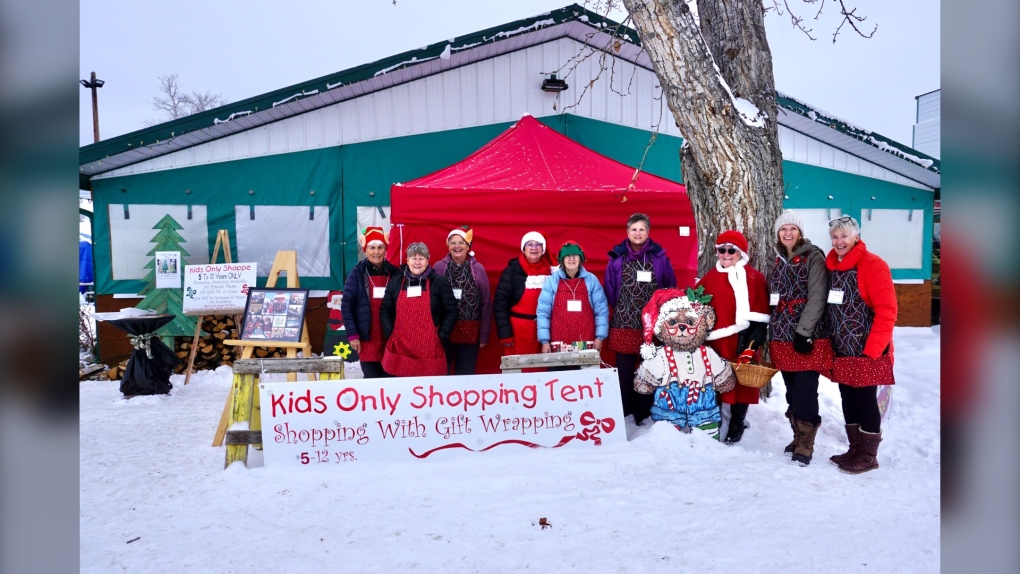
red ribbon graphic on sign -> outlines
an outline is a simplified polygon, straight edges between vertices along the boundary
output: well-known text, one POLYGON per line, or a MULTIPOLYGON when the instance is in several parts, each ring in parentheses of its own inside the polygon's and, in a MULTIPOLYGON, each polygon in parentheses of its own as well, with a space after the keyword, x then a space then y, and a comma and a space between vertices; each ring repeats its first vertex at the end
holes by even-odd
POLYGON ((527 441, 516 439, 510 439, 497 442, 477 451, 459 442, 443 445, 419 454, 414 452, 412 448, 408 449, 410 454, 419 459, 423 459, 438 451, 453 448, 458 448, 474 452, 484 452, 505 444, 516 444, 533 448, 560 448, 575 438, 584 441, 592 440, 596 446, 602 445, 602 441, 598 434, 612 432, 616 425, 613 418, 598 419, 589 411, 585 411, 581 416, 579 421, 583 427, 582 431, 574 435, 566 435, 555 445, 548 447, 527 441))

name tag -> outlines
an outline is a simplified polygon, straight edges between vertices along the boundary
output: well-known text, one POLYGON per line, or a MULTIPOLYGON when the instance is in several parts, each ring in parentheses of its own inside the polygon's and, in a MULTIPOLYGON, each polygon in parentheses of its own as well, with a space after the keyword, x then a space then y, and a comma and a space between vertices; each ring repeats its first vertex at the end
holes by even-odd
POLYGON ((453 289, 453 293, 455 298, 459 301, 462 297, 462 289, 453 289))
POLYGON ((567 312, 582 312, 582 302, 579 300, 567 300, 567 312))
POLYGON ((422 293, 422 286, 409 286, 407 289, 407 297, 420 297, 422 293))
POLYGON ((769 305, 772 306, 777 306, 779 303, 779 293, 772 293, 770 294, 769 305))
POLYGON ((652 281, 652 271, 637 271, 637 275, 636 279, 638 282, 649 283, 652 281))
POLYGON ((385 287, 373 287, 373 293, 372 297, 376 299, 383 299, 385 292, 385 287))
POLYGON ((832 304, 841 305, 844 300, 844 292, 841 290, 836 290, 834 289, 829 291, 827 303, 832 304))

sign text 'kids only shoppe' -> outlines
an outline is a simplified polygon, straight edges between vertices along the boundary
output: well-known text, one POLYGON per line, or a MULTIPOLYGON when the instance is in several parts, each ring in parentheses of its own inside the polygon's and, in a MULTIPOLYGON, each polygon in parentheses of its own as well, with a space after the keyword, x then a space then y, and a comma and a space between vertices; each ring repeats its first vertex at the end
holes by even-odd
POLYGON ((267 383, 259 384, 265 464, 270 465, 322 466, 378 460, 425 459, 486 451, 520 452, 519 448, 586 448, 626 441, 617 372, 613 369, 588 369, 584 370, 517 374, 267 383))

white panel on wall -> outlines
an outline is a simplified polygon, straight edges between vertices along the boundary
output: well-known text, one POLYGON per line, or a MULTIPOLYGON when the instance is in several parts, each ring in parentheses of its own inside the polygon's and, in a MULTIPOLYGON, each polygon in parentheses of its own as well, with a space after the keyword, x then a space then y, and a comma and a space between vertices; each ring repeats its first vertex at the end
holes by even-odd
POLYGON ((376 109, 375 102, 376 94, 370 94, 355 100, 357 113, 356 117, 357 125, 357 141, 369 141, 377 138, 375 113, 376 109))
POLYGON ((510 59, 504 56, 492 59, 493 73, 493 117, 495 122, 510 121, 513 116, 513 111, 511 107, 511 88, 510 59))
POLYGON ((125 204, 109 204, 109 211, 112 279, 116 280, 143 279, 149 271, 143 267, 154 258, 146 254, 156 247, 152 240, 160 231, 152 228, 168 214, 184 228, 176 232, 186 240, 180 246, 190 254, 181 256, 190 264, 203 264, 209 262, 209 248, 206 205, 191 205, 192 218, 188 219, 188 205, 157 205, 127 204, 128 217, 125 217, 125 204))
POLYGON ((496 97, 495 88, 495 81, 494 60, 490 59, 479 62, 473 65, 477 70, 477 84, 478 88, 477 95, 477 114, 478 123, 482 125, 496 123, 495 106, 495 101, 496 97))
POLYGON ((268 276, 278 250, 297 250, 299 277, 328 277, 330 273, 329 228, 329 208, 325 206, 314 206, 314 217, 310 218, 310 208, 306 206, 254 206, 254 220, 251 216, 251 206, 238 204, 235 209, 237 260, 246 262, 257 261, 259 276, 268 276))
POLYGON ((410 96, 410 87, 404 83, 404 85, 396 86, 389 90, 393 95, 394 130, 395 136, 399 137, 407 135, 411 133, 410 96))
POLYGON ((287 151, 286 136, 286 127, 283 122, 279 121, 267 125, 269 136, 269 144, 270 153, 275 154, 287 151))
POLYGON ((339 103, 341 136, 341 144, 348 144, 358 142, 357 100, 349 100, 339 103))
POLYGON ((868 250, 880 256, 892 269, 918 269, 922 267, 924 216, 924 210, 886 209, 863 209, 861 215, 861 239, 866 242, 868 250))
POLYGON ((460 68, 460 99, 461 103, 460 110, 461 116, 460 127, 469 127, 479 124, 479 114, 480 98, 478 65, 472 65, 460 68))
POLYGON ((341 141, 341 133, 340 110, 339 105, 333 105, 322 109, 323 127, 325 145, 339 145, 341 141))
POLYGON ((306 121, 306 117, 295 117, 284 120, 280 123, 286 127, 287 149, 292 152, 299 151, 307 148, 307 143, 305 139, 305 132, 304 128, 306 121))
POLYGON ((409 97, 411 118, 411 133, 417 134, 426 132, 428 127, 428 120, 426 110, 428 91, 424 80, 416 80, 408 84, 409 88, 409 97))
POLYGON ((442 75, 441 79, 443 83, 443 97, 440 103, 443 111, 443 123, 446 129, 455 129, 462 127, 461 118, 461 107, 460 70, 455 68, 448 73, 442 75))
POLYGON ((230 159, 231 155, 231 145, 228 138, 221 138, 221 139, 210 142, 213 151, 212 156, 212 161, 225 161, 230 159))
POLYGON ((427 91, 426 110, 427 123, 425 131, 430 133, 446 129, 444 116, 445 112, 444 101, 444 83, 442 74, 437 76, 430 76, 424 79, 427 91))
POLYGON ((528 92, 540 91, 540 84, 541 80, 539 75, 529 73, 528 64, 527 50, 509 53, 508 58, 507 80, 509 87, 509 115, 517 119, 524 113, 532 113, 528 106, 528 92))
POLYGON ((260 126, 243 133, 248 135, 251 148, 251 156, 259 156, 269 154, 268 135, 268 126, 260 126))
POLYGON ((325 142, 323 128, 323 115, 324 109, 319 109, 308 113, 304 121, 305 129, 305 137, 306 143, 309 149, 317 149, 325 146, 325 142))

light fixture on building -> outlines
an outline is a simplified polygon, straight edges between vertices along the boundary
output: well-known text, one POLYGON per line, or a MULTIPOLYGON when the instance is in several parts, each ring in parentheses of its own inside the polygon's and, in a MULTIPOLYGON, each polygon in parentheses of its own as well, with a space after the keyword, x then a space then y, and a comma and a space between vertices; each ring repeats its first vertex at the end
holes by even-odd
POLYGON ((555 74, 551 74, 549 77, 543 80, 541 87, 543 91, 556 93, 567 90, 569 86, 564 80, 558 79, 555 74))

